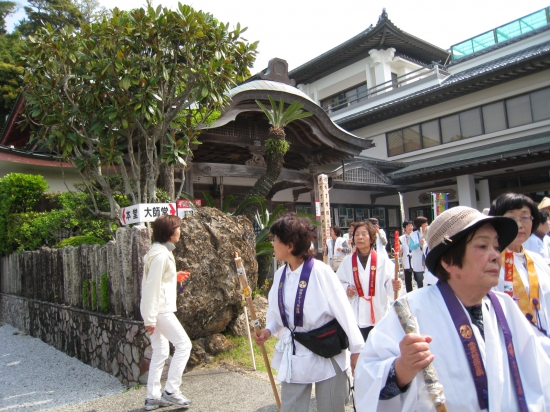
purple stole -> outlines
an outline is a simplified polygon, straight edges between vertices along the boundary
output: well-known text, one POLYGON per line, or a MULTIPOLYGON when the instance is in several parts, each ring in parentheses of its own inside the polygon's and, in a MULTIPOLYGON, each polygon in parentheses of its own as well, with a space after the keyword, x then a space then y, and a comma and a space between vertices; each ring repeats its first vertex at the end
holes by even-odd
MULTIPOLYGON (((310 276, 314 262, 314 258, 310 258, 304 261, 296 294, 294 309, 294 328, 303 326, 303 311, 304 303, 310 276)), ((286 264, 280 279, 278 290, 278 304, 281 318, 284 326, 290 329, 285 311, 283 296, 283 290, 288 264, 286 264)))
MULTIPOLYGON (((480 409, 488 409, 488 386, 487 377, 484 365, 480 355, 479 348, 471 327, 471 323, 464 310, 459 300, 447 282, 438 281, 437 285, 448 309, 460 339, 463 345, 465 353, 475 385, 480 409)), ((488 295, 493 305, 498 322, 503 331, 506 346, 508 355, 508 359, 519 405, 521 412, 528 412, 527 406, 515 355, 512 339, 512 335, 500 303, 493 292, 489 291, 488 295)))

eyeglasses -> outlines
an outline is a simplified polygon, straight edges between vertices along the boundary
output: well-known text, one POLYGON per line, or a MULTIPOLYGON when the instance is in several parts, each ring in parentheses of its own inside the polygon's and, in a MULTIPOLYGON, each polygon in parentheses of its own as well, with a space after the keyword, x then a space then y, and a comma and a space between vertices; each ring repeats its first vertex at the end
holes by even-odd
POLYGON ((534 220, 533 216, 523 216, 518 218, 513 216, 505 215, 503 216, 508 217, 514 219, 517 223, 526 224, 530 223, 534 220))

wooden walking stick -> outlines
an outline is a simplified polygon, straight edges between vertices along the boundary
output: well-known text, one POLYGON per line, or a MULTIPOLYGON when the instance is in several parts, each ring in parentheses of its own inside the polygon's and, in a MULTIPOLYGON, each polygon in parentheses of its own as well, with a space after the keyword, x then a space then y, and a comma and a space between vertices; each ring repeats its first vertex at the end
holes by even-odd
MULTIPOLYGON (((258 334, 261 330, 259 321, 256 315, 253 303, 251 289, 248 284, 245 269, 241 258, 239 257, 238 252, 234 252, 235 263, 240 284, 249 307, 255 333, 258 334)), ((279 412, 281 408, 281 404, 278 392, 271 369, 265 346, 260 345, 264 361, 268 374, 279 412)))
MULTIPOLYGON (((397 280, 399 279, 399 232, 395 230, 394 235, 394 250, 395 270, 394 279, 397 280)), ((394 300, 397 300, 399 292, 398 291, 394 291, 394 300)))

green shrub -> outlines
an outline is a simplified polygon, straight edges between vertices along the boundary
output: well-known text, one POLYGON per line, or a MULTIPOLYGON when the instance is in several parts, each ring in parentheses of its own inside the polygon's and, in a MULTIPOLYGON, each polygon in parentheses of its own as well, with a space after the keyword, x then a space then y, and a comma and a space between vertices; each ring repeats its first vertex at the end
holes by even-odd
POLYGON ((109 313, 110 306, 109 301, 109 279, 107 274, 103 274, 100 279, 100 310, 105 313, 109 313))
POLYGON ((92 291, 91 289, 92 307, 91 309, 95 311, 96 310, 98 309, 97 304, 97 282, 94 280, 92 280, 91 285, 92 291))
POLYGON ((102 245, 106 244, 106 241, 92 235, 81 235, 79 236, 75 236, 68 238, 64 239, 58 243, 53 247, 58 248, 62 248, 67 246, 71 246, 76 247, 85 244, 93 244, 102 245))
POLYGON ((49 187, 42 176, 17 173, 10 173, 0 179, 0 240, 0 255, 7 255, 18 249, 18 245, 8 234, 8 226, 12 221, 12 214, 30 212, 49 187))
POLYGON ((30 212, 15 214, 11 215, 6 230, 6 239, 12 246, 14 250, 36 250, 42 246, 53 247, 61 240, 71 236, 78 221, 72 214, 70 210, 53 210, 49 212, 30 212))

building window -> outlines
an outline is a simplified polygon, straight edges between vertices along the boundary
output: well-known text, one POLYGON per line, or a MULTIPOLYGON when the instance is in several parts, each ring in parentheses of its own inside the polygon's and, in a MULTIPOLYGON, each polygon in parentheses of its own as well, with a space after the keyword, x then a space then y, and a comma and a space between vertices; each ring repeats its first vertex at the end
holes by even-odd
POLYGON ((421 124, 422 136, 422 140, 423 148, 432 147, 441 144, 440 137, 439 123, 438 119, 433 121, 427 122, 421 124))
POLYGON ((530 94, 530 98, 534 122, 550 119, 550 87, 530 94))
POLYGON ((481 135, 495 132, 531 123, 550 119, 550 88, 545 88, 531 93, 499 101, 419 124, 386 133, 388 157, 393 156, 481 135))
POLYGON ((392 85, 394 89, 398 88, 398 76, 397 74, 392 72, 391 75, 391 79, 392 85))
POLYGON ((462 139, 460 128, 460 121, 458 113, 457 115, 448 116, 441 119, 441 123, 442 141, 443 143, 447 143, 462 139))
POLYGON ((531 107, 530 102, 529 95, 525 95, 506 100, 506 107, 509 127, 514 127, 524 125, 532 122, 531 107))
POLYGON ((483 128, 482 126, 481 111, 479 107, 474 109, 469 110, 459 113, 460 122, 462 138, 467 138, 477 136, 483 134, 483 128))
POLYGON ((404 153, 403 134, 401 130, 388 133, 387 136, 388 155, 393 156, 404 153))
POLYGON ((339 93, 322 100, 321 103, 322 108, 328 113, 333 112, 358 103, 362 102, 368 98, 367 87, 367 83, 362 83, 362 84, 355 86, 352 88, 339 93))
POLYGON ((491 133, 506 129, 506 119, 505 106, 503 101, 492 104, 483 106, 482 111, 484 126, 485 133, 491 133))

